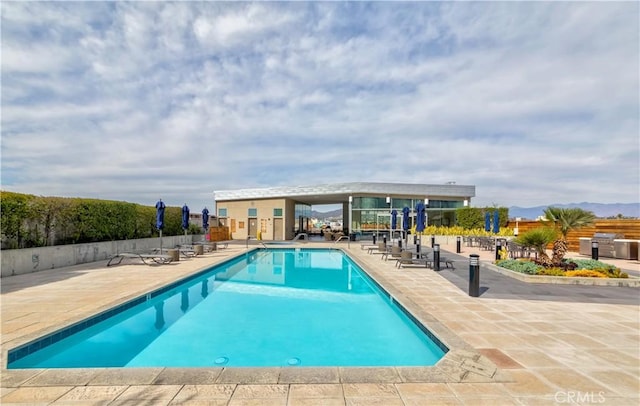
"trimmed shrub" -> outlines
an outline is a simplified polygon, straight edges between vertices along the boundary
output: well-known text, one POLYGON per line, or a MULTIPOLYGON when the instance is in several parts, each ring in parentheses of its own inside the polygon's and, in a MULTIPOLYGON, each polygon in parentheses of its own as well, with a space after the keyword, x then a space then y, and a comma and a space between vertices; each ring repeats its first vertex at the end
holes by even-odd
POLYGON ((500 260, 496 261, 496 265, 513 271, 531 275, 536 275, 540 269, 544 267, 538 265, 531 261, 525 260, 505 259, 507 260, 500 260))
POLYGON ((592 270, 602 273, 609 278, 628 278, 629 276, 618 268, 613 267, 615 268, 596 268, 592 270))
POLYGON ((589 277, 606 278, 607 276, 603 273, 592 270, 586 269, 577 269, 579 270, 569 271, 565 272, 565 276, 570 277, 589 277))
POLYGON ((569 259, 569 261, 577 265, 578 270, 591 270, 599 272, 610 278, 628 278, 628 274, 621 272, 621 270, 613 265, 607 264, 603 262, 597 260, 589 259, 569 259))
POLYGON ((568 259, 567 261, 573 262, 577 265, 578 269, 616 269, 616 267, 612 265, 596 260, 590 259, 568 259))
POLYGON ((550 267, 552 268, 543 268, 538 271, 537 275, 552 276, 562 276, 562 277, 566 276, 566 274, 564 270, 560 268, 554 267, 550 267))

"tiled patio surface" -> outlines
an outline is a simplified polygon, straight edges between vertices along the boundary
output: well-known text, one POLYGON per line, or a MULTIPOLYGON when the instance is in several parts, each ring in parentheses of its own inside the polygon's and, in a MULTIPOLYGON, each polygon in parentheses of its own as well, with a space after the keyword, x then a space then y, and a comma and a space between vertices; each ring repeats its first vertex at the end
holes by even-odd
MULTIPOLYGON (((468 255, 474 252, 491 262, 493 253, 464 247, 460 257, 445 251, 456 251, 454 246, 443 246, 443 255, 456 258, 456 269, 438 272, 418 267, 396 269, 393 261, 385 261, 360 249, 360 243, 309 243, 308 246, 342 247, 381 284, 423 320, 431 320, 429 328, 457 348, 435 368, 416 369, 404 368, 184 368, 6 370, 7 350, 64 326, 245 251, 244 244, 175 263, 161 266, 123 265, 107 268, 104 262, 10 277, 1 279, 2 357, 0 404, 63 405, 384 405, 519 405, 576 404, 640 405, 640 289, 567 286, 527 285, 483 268, 481 275, 482 296, 477 298, 467 296, 468 255), (462 364, 479 370, 458 376, 462 364), (483 376, 483 366, 493 375, 490 379, 483 376)), ((638 262, 626 261, 617 265, 637 273, 638 262)))

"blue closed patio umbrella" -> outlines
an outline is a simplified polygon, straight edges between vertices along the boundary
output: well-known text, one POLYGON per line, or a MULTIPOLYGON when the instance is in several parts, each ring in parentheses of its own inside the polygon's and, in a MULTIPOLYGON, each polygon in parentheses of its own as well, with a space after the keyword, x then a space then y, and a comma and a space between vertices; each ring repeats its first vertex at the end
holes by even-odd
POLYGON ((396 228, 397 228, 397 210, 393 209, 391 212, 391 230, 390 235, 392 242, 394 237, 394 236, 396 228))
POLYGON ((409 218, 410 212, 410 208, 405 206, 402 210, 403 215, 402 220, 402 228, 404 232, 404 234, 408 241, 408 235, 410 216, 409 218))
POLYGON ((162 202, 161 198, 156 204, 155 206, 157 211, 156 214, 156 227, 159 231, 160 241, 160 252, 162 255, 162 230, 164 226, 164 216, 166 205, 162 202))
POLYGON ((391 224, 392 236, 393 238, 393 233, 397 227, 397 209, 396 211, 395 209, 391 211, 391 224))
POLYGON ((493 219, 493 232, 496 234, 498 234, 500 230, 500 222, 499 213, 496 209, 494 212, 493 219))
POLYGON ((202 226, 204 229, 206 235, 209 226, 208 221, 209 223, 209 212, 207 208, 205 207, 202 211, 202 226))
POLYGON ((491 230, 491 216, 489 212, 486 212, 485 215, 485 230, 486 232, 490 232, 491 230))
MULTIPOLYGON (((416 233, 420 233, 420 235, 421 235, 425 228, 425 208, 424 203, 421 202, 416 205, 415 209, 416 213, 416 233)), ((421 236, 420 238, 420 244, 421 242, 421 236)))
POLYGON ((424 231, 425 227, 425 223, 426 217, 425 208, 424 204, 420 202, 420 203, 417 204, 415 208, 416 212, 416 232, 422 233, 424 231))
POLYGON ((409 230, 409 221, 410 217, 409 216, 410 212, 410 208, 408 207, 404 207, 402 210, 403 214, 402 223, 402 227, 405 232, 409 230))
POLYGON ((187 230, 189 227, 189 216, 190 212, 189 211, 189 207, 185 204, 182 208, 182 227, 185 233, 185 235, 187 234, 187 230))

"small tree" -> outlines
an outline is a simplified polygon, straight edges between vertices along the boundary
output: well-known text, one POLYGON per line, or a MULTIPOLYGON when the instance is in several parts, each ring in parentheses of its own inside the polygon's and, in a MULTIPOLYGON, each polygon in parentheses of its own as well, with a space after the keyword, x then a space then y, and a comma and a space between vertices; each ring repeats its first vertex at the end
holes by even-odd
POLYGON ((24 239, 27 232, 25 225, 26 221, 29 219, 31 202, 35 199, 36 196, 2 191, 0 195, 0 226, 2 233, 3 246, 10 248, 22 248, 24 239))
POLYGON ((544 221, 553 223, 556 228, 560 233, 560 237, 555 240, 553 246, 552 262, 555 266, 559 266, 562 262, 567 251, 567 236, 569 231, 587 226, 592 225, 596 217, 592 212, 584 210, 580 208, 566 208, 548 207, 544 212, 544 221))
POLYGON ((555 229, 548 227, 543 227, 530 230, 518 236, 515 241, 519 244, 536 249, 538 260, 541 265, 549 267, 553 265, 551 258, 547 255, 546 250, 547 245, 554 241, 557 237, 557 232, 555 229))

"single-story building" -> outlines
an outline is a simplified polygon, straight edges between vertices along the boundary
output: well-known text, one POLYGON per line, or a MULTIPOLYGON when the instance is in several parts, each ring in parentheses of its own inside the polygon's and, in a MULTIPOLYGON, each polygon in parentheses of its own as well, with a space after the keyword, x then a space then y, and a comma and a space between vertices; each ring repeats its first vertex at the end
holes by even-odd
POLYGON ((288 240, 294 238, 296 234, 308 232, 310 228, 311 207, 316 205, 341 204, 343 208, 343 221, 345 232, 363 235, 375 233, 388 233, 391 227, 391 212, 396 209, 397 220, 397 229, 401 228, 402 208, 410 207, 412 222, 417 202, 422 202, 426 204, 427 225, 436 225, 447 226, 455 224, 455 209, 470 204, 471 197, 475 197, 475 186, 457 185, 451 182, 446 184, 415 184, 354 182, 303 186, 280 187, 213 191, 218 221, 221 226, 228 226, 232 239, 243 239, 260 235, 263 240, 288 240))

